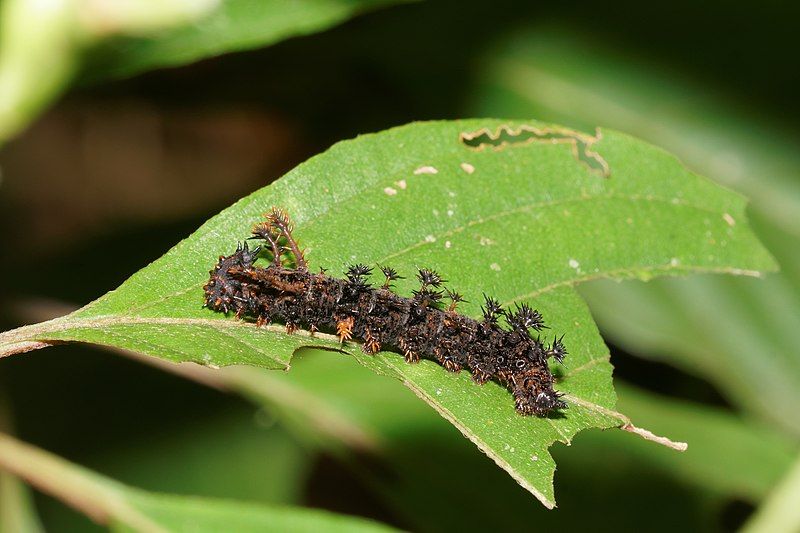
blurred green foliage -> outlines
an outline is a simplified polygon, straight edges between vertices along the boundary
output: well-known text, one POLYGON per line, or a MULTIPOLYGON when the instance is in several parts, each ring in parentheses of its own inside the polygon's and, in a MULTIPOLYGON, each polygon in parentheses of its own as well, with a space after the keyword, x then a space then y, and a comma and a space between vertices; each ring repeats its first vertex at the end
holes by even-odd
MULTIPOLYGON (((121 81, 89 83, 108 75, 98 69, 122 39, 81 46, 88 63, 66 57, 67 71, 32 61, 44 73, 16 131, 57 95, 80 67, 77 89, 2 150, 2 206, 5 294, 4 329, 51 315, 43 296, 80 305, 110 290, 244 192, 231 184, 249 173, 272 178, 336 140, 418 119, 492 115, 550 120, 590 130, 596 125, 613 127, 649 140, 678 154, 688 166, 752 197, 752 218, 783 271, 762 281, 706 277, 663 282, 606 284, 585 288, 593 311, 612 346, 621 409, 641 425, 691 443, 683 456, 617 432, 587 432, 576 439, 569 454, 556 447, 559 510, 548 513, 443 421, 394 381, 378 378, 351 362, 330 369, 331 354, 310 354, 282 378, 301 388, 307 378, 314 390, 373 442, 390 444, 376 458, 337 432, 308 422, 308 413, 259 394, 259 377, 238 377, 225 393, 85 347, 60 347, 0 361, 0 376, 21 438, 122 481, 148 490, 318 507, 376 518, 400 527, 424 530, 489 527, 636 528, 708 530, 737 528, 787 473, 798 449, 798 273, 797 60, 794 54, 798 6, 677 2, 664 9, 625 1, 601 7, 580 1, 548 5, 506 1, 486 5, 445 2, 398 6, 362 16, 336 29, 259 49, 121 81), (294 144, 269 154, 271 167, 257 158, 249 171, 238 166, 249 154, 228 149, 228 139, 257 138, 264 150, 287 138, 294 144), (218 179, 205 186, 193 158, 214 169, 218 179), (151 200, 175 183, 186 195, 172 195, 163 207, 151 200), (135 142, 143 128, 149 133, 145 152, 135 142), (213 150, 197 142, 213 130, 213 150), (190 158, 170 158, 186 147, 195 148, 190 158), (328 396, 317 382, 341 389, 328 396), (205 187, 214 192, 190 203, 205 187), (309 379, 318 364, 323 379, 309 379), (142 200, 148 186, 156 193, 142 200)), ((0 493, 3 517, 38 516, 48 530, 91 530, 90 522, 39 493, 33 510, 19 486, 3 477, 0 493)), ((768 531, 792 522, 769 522, 786 508, 786 494, 793 494, 797 476, 788 477, 752 527, 768 531)), ((49 62, 68 51, 41 24, 31 30, 49 62)), ((12 35, 5 14, 0 42, 12 35)), ((0 58, 13 50, 2 43, 0 58)))

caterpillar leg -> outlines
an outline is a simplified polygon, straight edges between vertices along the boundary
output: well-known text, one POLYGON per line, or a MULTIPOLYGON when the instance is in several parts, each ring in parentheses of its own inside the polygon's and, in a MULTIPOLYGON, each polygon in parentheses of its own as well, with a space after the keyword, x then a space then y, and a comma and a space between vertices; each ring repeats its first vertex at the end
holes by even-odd
POLYGON ((362 348, 365 353, 372 355, 380 351, 381 345, 379 341, 373 336, 369 329, 366 329, 364 336, 364 343, 362 348))
POLYGON ((336 327, 337 333, 342 343, 352 338, 352 333, 354 325, 354 321, 353 317, 347 317, 337 321, 336 327))

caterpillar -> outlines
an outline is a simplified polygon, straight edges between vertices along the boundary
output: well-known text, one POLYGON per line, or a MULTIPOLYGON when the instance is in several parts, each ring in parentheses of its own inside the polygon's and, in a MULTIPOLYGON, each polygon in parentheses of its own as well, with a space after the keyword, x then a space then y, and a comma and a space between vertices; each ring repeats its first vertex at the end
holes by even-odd
POLYGON ((260 240, 262 244, 253 248, 240 242, 233 254, 220 257, 204 287, 206 308, 227 314, 233 312, 237 319, 251 319, 259 326, 275 321, 283 323, 290 334, 301 327, 312 332, 321 331, 335 332, 342 342, 358 339, 365 354, 374 354, 383 349, 400 352, 409 364, 424 358, 433 360, 452 373, 468 368, 475 382, 482 384, 494 380, 504 385, 513 394, 516 411, 523 415, 545 416, 552 411, 568 407, 561 394, 553 389, 554 377, 548 366, 549 357, 561 363, 568 354, 560 336, 547 345, 530 333, 546 328, 541 314, 526 304, 518 304, 512 309, 503 309, 498 301, 485 295, 481 321, 458 313, 456 306, 465 299, 458 293, 444 287, 445 280, 434 270, 423 268, 416 273, 421 286, 409 298, 393 293, 393 282, 403 278, 392 267, 378 266, 385 281, 378 287, 367 282, 374 269, 364 264, 354 264, 347 268, 344 279, 329 276, 323 268, 317 274, 310 271, 303 252, 292 235, 293 227, 287 212, 273 207, 263 221, 255 225, 248 240, 260 240), (265 268, 254 265, 262 253, 272 259, 265 268))

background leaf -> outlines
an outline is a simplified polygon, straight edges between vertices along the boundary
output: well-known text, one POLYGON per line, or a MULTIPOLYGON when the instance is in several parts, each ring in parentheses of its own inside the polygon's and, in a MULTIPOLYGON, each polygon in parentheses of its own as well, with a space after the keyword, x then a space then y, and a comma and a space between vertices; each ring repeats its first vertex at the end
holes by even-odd
MULTIPOLYGON (((407 275, 419 266, 434 266, 473 302, 463 308, 468 315, 478 313, 481 291, 508 303, 532 298, 555 332, 567 333, 571 354, 567 368, 559 369, 559 389, 569 393, 571 408, 566 417, 541 419, 517 416, 507 392, 497 384, 475 387, 465 373, 451 376, 430 363, 406 366, 396 354, 383 353, 369 359, 351 350, 363 364, 402 381, 452 423, 547 506, 554 505, 552 478, 555 465, 546 448, 556 440, 568 443, 581 428, 620 426, 627 419, 615 412, 608 352, 584 304, 571 285, 599 277, 650 279, 653 275, 695 272, 755 273, 773 267, 773 261, 747 227, 743 198, 689 172, 665 152, 611 130, 592 146, 610 166, 611 178, 602 178, 579 161, 567 143, 530 143, 501 150, 475 150, 460 142, 460 134, 505 125, 498 120, 418 123, 341 143, 296 168, 279 181, 246 198, 203 225, 195 234, 111 293, 67 317, 5 333, 0 341, 16 350, 21 342, 84 341, 134 350, 178 361, 192 361, 210 365, 255 364, 276 368, 287 365, 293 349, 306 345, 339 346, 331 336, 286 335, 278 325, 260 329, 200 308, 203 284, 216 254, 228 252, 270 206, 278 205, 290 211, 314 269, 321 265, 337 270, 349 262, 388 263, 407 275)), ((397 284, 401 294, 410 291, 412 280, 397 284)))
POLYGON ((0 465, 44 491, 53 495, 92 517, 96 521, 120 531, 190 531, 195 532, 229 530, 242 531, 263 531, 267 528, 282 531, 379 532, 395 530, 381 524, 360 518, 343 516, 321 511, 278 506, 256 505, 233 501, 150 493, 126 486, 80 467, 4 434, 0 434, 0 465))
POLYGON ((398 1, 394 0, 296 0, 292 2, 239 0, 207 0, 188 2, 165 0, 144 2, 97 4, 90 2, 62 2, 53 6, 36 4, 22 0, 8 0, 1 5, 0 45, 0 143, 5 142, 23 129, 71 82, 75 73, 83 70, 84 81, 112 76, 130 75, 153 68, 179 65, 228 52, 266 46, 288 38, 320 31, 367 10, 398 1))
POLYGON ((104 44, 92 51, 84 76, 88 78, 100 78, 132 75, 146 70, 179 65, 226 53, 267 46, 284 39, 320 31, 366 11, 394 3, 401 0, 296 0, 289 2, 278 0, 225 0, 213 12, 192 24, 179 27, 150 36, 122 37, 104 44))

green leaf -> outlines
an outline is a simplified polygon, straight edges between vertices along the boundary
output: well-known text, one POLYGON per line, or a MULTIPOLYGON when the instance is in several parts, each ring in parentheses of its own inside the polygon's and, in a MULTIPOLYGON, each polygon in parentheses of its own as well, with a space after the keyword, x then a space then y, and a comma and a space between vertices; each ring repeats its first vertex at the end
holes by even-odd
MULTIPOLYGON (((352 262, 388 264, 409 275, 417 266, 433 266, 473 303, 463 306, 464 313, 477 315, 482 291, 506 303, 530 300, 544 315, 553 332, 566 334, 571 354, 566 367, 556 369, 571 406, 565 417, 543 419, 516 415, 510 395, 499 385, 476 386, 466 373, 450 375, 428 361, 411 367, 393 352, 364 357, 355 346, 345 346, 363 365, 402 381, 452 423, 547 506, 554 506, 552 480, 555 464, 546 449, 556 440, 567 443, 582 428, 622 426, 629 420, 616 412, 608 353, 583 301, 572 288, 575 283, 601 277, 648 279, 656 275, 713 272, 755 275, 775 265, 747 226, 744 199, 686 170, 669 154, 627 136, 605 129, 598 138, 539 123, 517 124, 488 119, 413 124, 343 142, 294 169, 282 179, 236 203, 114 291, 69 316, 0 335, 0 354, 40 347, 40 342, 83 341, 135 350, 176 361, 193 361, 209 365, 251 364, 274 368, 287 368, 293 350, 301 346, 341 347, 332 335, 286 334, 279 325, 261 328, 201 308, 203 286, 218 254, 229 253, 273 204, 289 210, 313 268, 324 266, 337 271, 352 262), (513 142, 499 148, 475 149, 462 140, 479 138, 485 128, 513 142), (521 128, 527 142, 516 143, 514 136, 500 127, 521 128), (608 165, 606 178, 586 158, 608 165)), ((412 279, 397 284, 401 294, 412 290, 412 279)))
POLYGON ((175 66, 226 53, 267 46, 288 38, 317 32, 344 21, 363 12, 394 3, 402 0, 294 0, 290 2, 279 0, 226 0, 211 14, 192 24, 174 28, 145 37, 122 37, 103 45, 94 51, 89 63, 85 77, 96 78, 127 76, 155 68, 175 66))
POLYGON ((146 531, 151 532, 174 531, 208 532, 221 531, 278 531, 385 532, 395 530, 376 522, 317 510, 277 506, 249 504, 237 501, 151 493, 126 486, 8 436, 0 432, 0 468, 8 471, 81 511, 100 523, 107 524, 120 531, 146 531))

